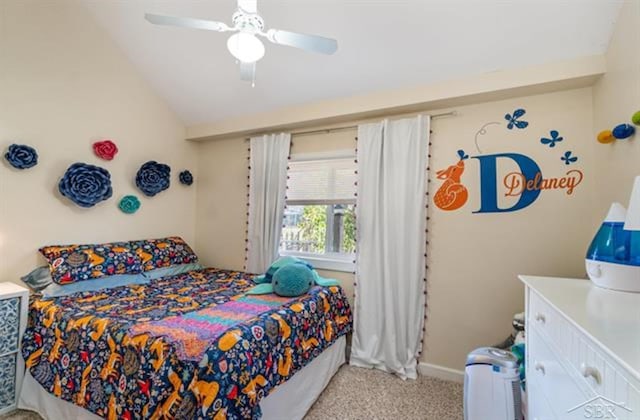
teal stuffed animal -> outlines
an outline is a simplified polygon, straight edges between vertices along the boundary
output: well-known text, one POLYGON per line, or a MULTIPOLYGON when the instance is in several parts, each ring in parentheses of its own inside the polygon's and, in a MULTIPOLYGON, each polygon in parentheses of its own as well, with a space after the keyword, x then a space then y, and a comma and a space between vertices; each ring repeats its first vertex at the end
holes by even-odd
POLYGON ((267 294, 274 293, 281 296, 292 297, 303 295, 315 284, 326 287, 339 285, 338 280, 322 278, 311 265, 304 261, 294 257, 286 256, 288 257, 281 257, 272 264, 264 275, 255 277, 254 280, 258 285, 250 289, 246 294, 267 294))

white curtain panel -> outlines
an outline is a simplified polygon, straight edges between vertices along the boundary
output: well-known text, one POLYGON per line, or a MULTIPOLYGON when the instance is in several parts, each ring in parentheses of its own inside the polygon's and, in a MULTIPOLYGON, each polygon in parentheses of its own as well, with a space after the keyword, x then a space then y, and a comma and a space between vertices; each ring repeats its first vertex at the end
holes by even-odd
POLYGON ((246 271, 252 273, 264 273, 272 262, 278 257, 278 252, 285 204, 287 169, 291 135, 287 133, 281 133, 250 138, 250 160, 249 205, 247 260, 246 271))
POLYGON ((375 368, 396 374, 404 379, 417 377, 417 357, 420 350, 426 298, 425 292, 426 204, 426 171, 428 151, 430 116, 419 116, 414 118, 362 125, 358 127, 358 136, 357 241, 356 286, 354 331, 350 363, 357 366, 375 368))

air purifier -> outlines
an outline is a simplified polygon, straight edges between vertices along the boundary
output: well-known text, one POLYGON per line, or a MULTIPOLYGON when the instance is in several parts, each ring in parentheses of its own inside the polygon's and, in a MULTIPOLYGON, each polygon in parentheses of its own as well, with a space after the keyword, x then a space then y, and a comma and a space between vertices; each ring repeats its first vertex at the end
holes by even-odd
POLYGON ((613 203, 606 217, 588 249, 586 257, 586 268, 589 278, 598 286, 610 289, 633 292, 640 292, 640 175, 635 180, 628 210, 618 203, 613 203))
POLYGON ((467 356, 464 383, 464 420, 522 420, 521 391, 518 364, 517 358, 510 352, 492 347, 483 347, 475 350, 467 356))

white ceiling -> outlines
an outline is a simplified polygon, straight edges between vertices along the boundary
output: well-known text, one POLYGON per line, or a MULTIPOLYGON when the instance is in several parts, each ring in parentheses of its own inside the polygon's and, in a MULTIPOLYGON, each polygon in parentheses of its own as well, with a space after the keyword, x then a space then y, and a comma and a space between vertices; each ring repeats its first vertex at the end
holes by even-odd
POLYGON ((521 67, 605 52, 621 5, 621 0, 277 0, 258 0, 258 9, 268 27, 335 37, 339 43, 338 53, 331 56, 318 55, 268 43, 265 57, 258 62, 255 88, 240 80, 237 65, 225 47, 228 34, 151 25, 142 18, 145 12, 219 20, 228 23, 235 8, 235 0, 82 0, 91 13, 123 50, 143 75, 187 125, 220 121, 227 118, 273 110, 282 107, 382 90, 420 85, 498 70, 521 67))

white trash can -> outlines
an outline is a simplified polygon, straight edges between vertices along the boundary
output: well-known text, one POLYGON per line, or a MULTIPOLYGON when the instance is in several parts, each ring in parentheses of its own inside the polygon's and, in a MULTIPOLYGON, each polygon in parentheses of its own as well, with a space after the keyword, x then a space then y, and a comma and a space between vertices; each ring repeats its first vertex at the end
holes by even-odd
POLYGON ((471 352, 467 357, 464 385, 464 420, 522 420, 521 394, 519 372, 517 359, 511 352, 491 347, 482 347, 471 352))

